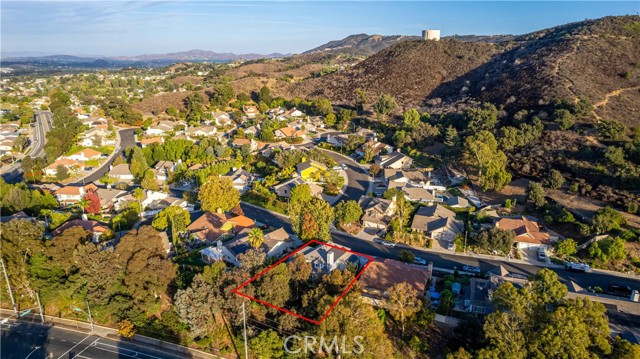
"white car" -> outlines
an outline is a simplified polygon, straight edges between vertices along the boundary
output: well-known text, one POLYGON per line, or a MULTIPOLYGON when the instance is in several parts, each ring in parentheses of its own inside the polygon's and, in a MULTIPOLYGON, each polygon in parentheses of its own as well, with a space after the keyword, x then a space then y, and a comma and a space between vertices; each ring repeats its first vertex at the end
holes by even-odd
POLYGON ((465 265, 463 268, 464 271, 467 272, 476 273, 480 273, 481 271, 482 270, 478 267, 469 265, 465 265))
POLYGON ((387 247, 391 247, 391 248, 396 246, 396 243, 384 240, 381 243, 382 245, 387 247))
POLYGON ((420 257, 415 257, 414 261, 419 264, 424 265, 428 264, 426 263, 428 262, 424 259, 420 257))

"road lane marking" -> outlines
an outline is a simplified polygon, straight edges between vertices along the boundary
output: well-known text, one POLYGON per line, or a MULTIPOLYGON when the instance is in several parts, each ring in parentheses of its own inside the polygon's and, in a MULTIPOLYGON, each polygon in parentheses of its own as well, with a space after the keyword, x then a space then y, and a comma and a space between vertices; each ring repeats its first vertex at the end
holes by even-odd
POLYGON ((118 354, 120 354, 132 357, 138 357, 143 356, 156 359, 162 359, 161 357, 153 356, 155 355, 148 354, 131 349, 128 349, 124 347, 105 343, 103 342, 97 342, 95 347, 104 350, 111 351, 105 348, 101 348, 97 345, 102 345, 115 348, 117 350, 118 350, 118 354), (119 352, 122 350, 134 353, 133 355, 129 355, 124 353, 119 352))
POLYGON ((99 339, 96 339, 95 341, 85 347, 84 349, 77 353, 74 357, 78 356, 87 349, 92 346, 95 346, 99 339))
POLYGON ((86 337, 75 345, 65 352, 60 356, 59 355, 58 359, 62 359, 63 357, 77 346, 79 345, 87 339, 92 336, 92 334, 88 334, 86 337))

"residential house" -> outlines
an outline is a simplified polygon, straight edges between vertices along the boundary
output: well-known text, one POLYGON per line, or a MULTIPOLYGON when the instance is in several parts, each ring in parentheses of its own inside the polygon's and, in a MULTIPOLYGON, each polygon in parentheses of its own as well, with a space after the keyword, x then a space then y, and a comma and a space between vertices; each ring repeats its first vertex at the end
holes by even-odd
POLYGON ((176 130, 178 126, 184 126, 187 124, 183 121, 159 121, 156 125, 148 127, 144 132, 146 136, 162 136, 168 134, 168 133, 176 130))
POLYGON ((70 159, 81 162, 85 162, 87 161, 100 159, 102 155, 102 153, 96 150, 90 148, 86 148, 79 151, 69 156, 66 157, 70 159))
POLYGON ((77 219, 66 222, 59 227, 54 230, 52 234, 55 238, 60 235, 68 229, 75 227, 80 227, 92 234, 92 240, 96 243, 98 243, 103 235, 108 235, 112 233, 110 229, 106 226, 97 221, 93 220, 88 220, 77 219))
POLYGON ((235 168, 223 177, 228 178, 232 181, 233 185, 240 193, 244 193, 249 190, 254 179, 253 174, 243 169, 235 169, 235 168))
POLYGON ((97 186, 92 183, 90 183, 84 186, 72 185, 65 186, 60 188, 54 192, 54 194, 58 201, 62 206, 67 206, 72 205, 83 199, 85 195, 89 192, 97 192, 97 186))
POLYGON ((251 119, 255 118, 259 113, 259 110, 257 106, 251 105, 247 105, 243 106, 243 111, 246 116, 251 119))
MULTIPOLYGON (((201 252, 201 256, 206 262, 211 263, 218 260, 222 260, 235 266, 240 268, 241 264, 238 256, 245 253, 252 248, 249 239, 250 228, 244 228, 233 238, 223 244, 219 239, 215 246, 209 247, 201 252)), ((294 243, 287 232, 281 228, 264 236, 264 242, 257 249, 265 253, 268 258, 276 258, 281 256, 294 248, 294 243)))
POLYGON ((395 200, 390 200, 374 197, 362 196, 359 201, 359 203, 363 210, 362 223, 365 228, 373 228, 382 230, 386 230, 392 218, 395 214, 396 208, 396 204, 395 200))
POLYGON ((67 168, 70 173, 74 173, 84 168, 83 164, 77 161, 71 159, 65 158, 59 158, 53 163, 44 168, 43 172, 47 176, 56 176, 58 171, 58 167, 61 166, 67 168))
POLYGON ((234 217, 224 213, 205 212, 191 223, 187 228, 192 238, 198 239, 208 243, 212 243, 219 239, 231 238, 236 233, 238 233, 244 229, 248 228, 252 228, 255 226, 255 222, 246 216, 236 216, 234 217))
POLYGON ((456 208, 466 208, 470 207, 469 201, 466 198, 458 196, 452 196, 454 197, 449 197, 446 202, 449 207, 456 208))
POLYGON ((276 130, 274 134, 276 138, 283 139, 305 138, 305 132, 302 130, 296 130, 295 128, 291 127, 284 127, 277 130, 276 130))
POLYGON ((189 137, 212 137, 216 136, 217 132, 217 131, 216 127, 212 126, 203 126, 201 127, 190 127, 185 130, 185 134, 189 137))
POLYGON ((366 152, 370 152, 371 158, 374 158, 382 154, 387 154, 393 152, 393 146, 380 142, 375 139, 371 139, 356 150, 355 153, 360 156, 365 157, 366 152))
POLYGON ((129 182, 134 180, 134 175, 130 172, 129 165, 125 163, 122 163, 115 166, 111 166, 110 170, 108 173, 109 177, 121 182, 129 182))
POLYGON ((424 295, 427 288, 427 284, 431 278, 431 272, 427 267, 408 264, 392 259, 387 259, 377 258, 370 263, 359 279, 362 284, 363 293, 367 295, 379 298, 387 298, 389 289, 398 284, 403 283, 407 283, 421 295, 424 295))
POLYGON ((267 113, 270 119, 273 119, 277 117, 277 116, 284 115, 284 114, 286 111, 287 110, 281 107, 277 107, 268 110, 267 113))
POLYGON ((0 141, 0 151, 5 152, 11 152, 15 146, 16 144, 15 140, 13 139, 4 139, 0 141))
POLYGON ((298 174, 304 181, 308 181, 313 179, 317 177, 320 173, 327 170, 326 166, 316 161, 308 159, 303 158, 301 163, 295 166, 298 174))
POLYGON ((397 151, 395 151, 385 155, 381 155, 375 162, 384 168, 402 169, 409 168, 412 164, 413 160, 409 157, 397 151))
POLYGON ((447 167, 446 170, 447 176, 449 180, 451 185, 457 185, 462 183, 465 181, 466 177, 462 172, 452 167, 447 167))
POLYGON ((143 138, 139 140, 140 143, 142 148, 144 148, 154 143, 160 144, 164 143, 164 138, 162 137, 150 137, 148 138, 143 138))
POLYGON ((230 116, 229 113, 221 111, 215 111, 217 112, 213 112, 212 116, 218 126, 225 126, 233 124, 233 121, 230 116))
POLYGON ((171 173, 175 172, 176 167, 176 163, 171 161, 160 161, 153 166, 154 175, 156 175, 156 179, 160 181, 165 182, 169 179, 171 173))
MULTIPOLYGON (((283 182, 273 187, 274 192, 280 197, 287 198, 289 197, 291 192, 295 186, 307 183, 300 177, 295 177, 291 179, 283 182)), ((323 191, 322 187, 316 184, 312 183, 306 184, 309 186, 311 191, 311 195, 320 198, 323 191)))
POLYGON ((434 191, 430 191, 423 188, 415 187, 408 187, 400 187, 404 194, 405 198, 412 202, 418 202, 428 204, 432 204, 436 202, 442 202, 442 199, 437 197, 434 191))
POLYGON ((438 204, 434 205, 428 206, 423 206, 419 208, 414 216, 411 226, 411 230, 422 232, 435 239, 447 241, 453 241, 456 235, 462 233, 464 229, 464 224, 460 221, 455 219, 456 214, 452 211, 438 204))
POLYGON ((259 132, 259 126, 255 126, 255 125, 244 129, 245 136, 251 135, 252 136, 257 136, 259 132))
POLYGON ((335 135, 327 134, 326 136, 322 136, 324 137, 326 142, 334 146, 339 147, 343 147, 347 145, 349 135, 343 134, 335 135))
POLYGON ((317 130, 316 126, 309 121, 301 120, 303 119, 299 119, 297 120, 289 123, 288 126, 289 127, 293 128, 301 132, 316 132, 317 130))
MULTIPOLYGON (((388 187, 389 188, 404 187, 402 186, 410 185, 414 187, 419 187, 426 188, 431 182, 431 178, 430 171, 425 171, 416 169, 412 170, 407 170, 388 168, 383 171, 384 180, 388 187)), ((439 187, 443 190, 447 188, 444 187, 439 187)))
POLYGON ((517 249, 527 249, 536 250, 550 246, 554 242, 558 240, 558 235, 552 232, 544 230, 535 219, 525 216, 521 216, 516 218, 501 218, 495 223, 495 227, 504 230, 511 230, 515 232, 515 236, 514 241, 516 245, 517 249))
POLYGON ((511 277, 508 275, 500 275, 490 274, 488 279, 471 277, 470 281, 470 285, 465 288, 464 292, 462 305, 456 305, 456 310, 481 314, 488 314, 494 311, 494 306, 492 300, 492 294, 496 291, 498 287, 507 282, 511 283, 515 288, 520 289, 524 288, 528 283, 526 279, 511 277))
POLYGON ((344 247, 344 248, 332 245, 323 245, 316 247, 306 247, 301 251, 305 258, 307 263, 310 263, 312 268, 312 273, 316 275, 321 275, 329 273, 337 269, 342 270, 346 269, 349 264, 359 266, 360 262, 359 257, 353 253, 349 252, 349 248, 344 247))
POLYGON ((301 111, 294 107, 284 112, 284 116, 291 117, 301 117, 305 115, 304 112, 301 111))
POLYGON ((102 212, 107 213, 112 211, 120 211, 120 205, 122 204, 121 199, 128 194, 128 192, 112 188, 98 188, 96 192, 99 198, 102 212))

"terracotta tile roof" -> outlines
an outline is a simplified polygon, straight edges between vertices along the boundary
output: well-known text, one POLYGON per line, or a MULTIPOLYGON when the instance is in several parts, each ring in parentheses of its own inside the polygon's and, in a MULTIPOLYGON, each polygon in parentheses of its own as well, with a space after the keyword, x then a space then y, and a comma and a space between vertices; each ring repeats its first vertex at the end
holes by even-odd
POLYGON ((409 284, 420 293, 424 292, 426 283, 432 274, 425 268, 405 264, 401 262, 391 259, 376 259, 370 264, 360 277, 360 280, 365 288, 370 288, 381 291, 386 291, 395 284, 405 282, 409 284))
POLYGON ((229 221, 234 224, 234 227, 236 227, 237 232, 240 228, 240 230, 244 228, 251 228, 255 226, 255 222, 251 219, 243 215, 242 215, 234 217, 230 218, 229 217, 229 221))
POLYGON ((162 143, 164 142, 163 138, 159 137, 153 137, 151 138, 144 138, 140 140, 141 144, 146 144, 144 145, 155 143, 162 143))
POLYGON ((536 221, 531 220, 524 216, 517 218, 502 218, 496 223, 496 227, 505 230, 511 230, 515 232, 516 236, 514 240, 515 242, 519 242, 537 244, 550 243, 550 237, 549 233, 542 231, 536 221))
POLYGON ((86 149, 81 150, 74 153, 74 155, 77 154, 82 154, 84 157, 91 158, 98 156, 100 156, 102 153, 96 150, 90 148, 86 148, 86 149))
POLYGON ((68 229, 73 227, 77 227, 77 226, 81 227, 87 231, 94 233, 102 233, 110 230, 109 228, 94 220, 86 220, 77 219, 66 222, 62 225, 56 229, 53 233, 54 236, 58 236, 68 229))

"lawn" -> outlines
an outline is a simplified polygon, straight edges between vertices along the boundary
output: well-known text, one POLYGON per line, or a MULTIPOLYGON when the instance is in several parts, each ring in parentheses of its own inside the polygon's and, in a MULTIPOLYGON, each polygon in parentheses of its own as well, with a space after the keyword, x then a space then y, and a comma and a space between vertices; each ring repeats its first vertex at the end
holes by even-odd
POLYGON ((89 147, 87 147, 75 145, 68 150, 65 155, 68 156, 73 154, 84 149, 93 149, 102 153, 103 154, 112 154, 115 148, 114 146, 89 147))
POLYGON ((201 259, 201 256, 199 250, 194 250, 187 254, 186 254, 174 259, 175 263, 193 266, 199 266, 201 267, 209 265, 201 259))

